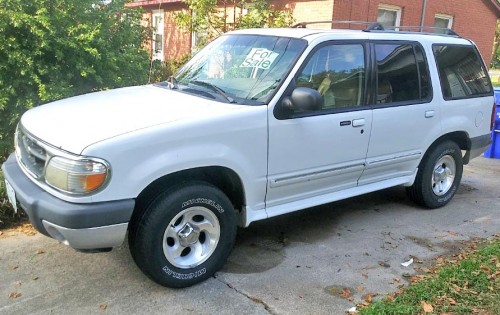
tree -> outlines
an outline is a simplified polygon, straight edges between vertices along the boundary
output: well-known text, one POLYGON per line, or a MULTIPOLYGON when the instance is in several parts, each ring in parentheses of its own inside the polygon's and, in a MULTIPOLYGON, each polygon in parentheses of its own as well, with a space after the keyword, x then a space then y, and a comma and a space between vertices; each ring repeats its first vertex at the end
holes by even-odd
POLYGON ((497 19, 496 30, 494 40, 493 54, 493 58, 490 67, 496 69, 500 68, 500 48, 499 50, 500 44, 500 18, 498 21, 497 19))
POLYGON ((0 7, 0 115, 2 123, 0 125, 0 162, 12 148, 14 129, 22 113, 31 107, 62 98, 99 90, 144 83, 146 82, 149 67, 148 54, 144 49, 142 44, 147 34, 140 24, 142 12, 124 7, 125 0, 104 1, 100 0, 29 0, 2 0, 0 7))
POLYGON ((263 0, 254 0, 249 2, 251 9, 247 14, 241 16, 239 20, 237 28, 239 29, 252 28, 260 28, 287 27, 293 24, 294 20, 291 11, 278 10, 269 5, 269 1, 263 0))
POLYGON ((182 11, 176 15, 176 22, 182 28, 190 32, 204 34, 205 40, 200 43, 202 45, 223 33, 232 29, 258 28, 269 27, 283 27, 290 26, 293 22, 292 12, 277 9, 270 5, 269 1, 263 0, 251 0, 245 1, 227 0, 223 1, 211 0, 183 0, 189 9, 182 11), (235 20, 233 24, 228 24, 227 7, 233 10, 235 20), (242 10, 248 7, 247 14, 235 14, 238 9, 242 10))

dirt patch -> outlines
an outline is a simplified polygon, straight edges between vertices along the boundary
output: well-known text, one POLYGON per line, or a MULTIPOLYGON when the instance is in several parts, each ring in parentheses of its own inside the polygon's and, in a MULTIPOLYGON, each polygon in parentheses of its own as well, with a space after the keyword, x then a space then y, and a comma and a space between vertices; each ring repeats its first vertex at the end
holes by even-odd
POLYGON ((405 239, 409 240, 416 244, 420 246, 428 249, 431 251, 437 251, 433 248, 434 246, 434 244, 428 239, 418 237, 414 236, 405 236, 405 239))
POLYGON ((285 256, 283 251, 287 244, 287 240, 283 234, 273 236, 251 235, 240 233, 237 239, 236 244, 222 271, 229 273, 242 274, 247 274, 264 272, 277 266, 284 260, 285 256))
POLYGON ((469 193, 473 191, 479 190, 478 189, 474 187, 464 183, 461 183, 457 192, 457 195, 461 195, 469 193))

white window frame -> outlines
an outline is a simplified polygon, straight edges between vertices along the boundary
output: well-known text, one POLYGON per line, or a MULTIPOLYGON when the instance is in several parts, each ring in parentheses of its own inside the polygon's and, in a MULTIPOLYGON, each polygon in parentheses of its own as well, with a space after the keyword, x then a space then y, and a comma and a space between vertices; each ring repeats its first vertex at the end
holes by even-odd
MULTIPOLYGON (((453 16, 445 14, 435 14, 435 19, 437 18, 440 19, 444 20, 448 20, 448 23, 447 28, 451 30, 453 25, 453 16)), ((434 22, 434 27, 435 25, 435 21, 434 22)))
POLYGON ((151 43, 152 55, 152 60, 157 60, 164 61, 164 45, 165 41, 164 32, 164 10, 152 10, 152 17, 153 35, 151 43), (156 35, 161 35, 162 40, 161 41, 161 47, 156 47, 156 40, 155 42, 156 35), (156 22, 156 18, 160 18, 160 21, 157 28, 156 22))
MULTIPOLYGON (((193 31, 192 33, 191 31, 191 53, 193 54, 199 51, 202 47, 200 47, 200 41, 203 40, 204 36, 205 38, 208 36, 207 31, 196 31, 198 32, 193 31)), ((193 18, 197 13, 194 9, 191 14, 192 14, 193 18)))
POLYGON ((401 26, 401 19, 402 11, 402 7, 392 5, 380 4, 378 7, 377 15, 380 10, 395 12, 396 12, 396 19, 394 27, 395 27, 395 30, 399 30, 398 27, 401 26))

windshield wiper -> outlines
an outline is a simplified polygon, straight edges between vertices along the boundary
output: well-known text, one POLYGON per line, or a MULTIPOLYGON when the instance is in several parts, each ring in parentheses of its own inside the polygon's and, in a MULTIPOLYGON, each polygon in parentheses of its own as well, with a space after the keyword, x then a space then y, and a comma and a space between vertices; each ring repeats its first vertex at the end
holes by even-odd
POLYGON ((211 83, 204 81, 196 80, 189 82, 192 84, 202 86, 208 88, 213 91, 217 92, 218 94, 222 96, 230 103, 236 103, 236 101, 231 97, 226 94, 222 89, 211 83))

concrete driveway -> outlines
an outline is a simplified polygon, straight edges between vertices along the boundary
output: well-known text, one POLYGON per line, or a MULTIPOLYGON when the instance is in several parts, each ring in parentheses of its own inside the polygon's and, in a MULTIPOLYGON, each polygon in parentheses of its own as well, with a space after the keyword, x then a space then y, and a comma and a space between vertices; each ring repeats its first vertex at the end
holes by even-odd
POLYGON ((398 187, 252 224, 248 229, 239 231, 237 243, 225 267, 212 278, 199 285, 186 289, 176 290, 160 287, 144 276, 134 264, 126 245, 107 253, 93 254, 80 253, 39 234, 28 236, 20 232, 4 231, 0 238, 0 314, 46 314, 50 313, 93 314, 155 313, 170 314, 342 314, 361 300, 363 294, 376 293, 382 295, 396 290, 399 285, 406 284, 405 275, 415 273, 414 268, 422 265, 415 263, 406 268, 400 264, 412 256, 424 260, 451 253, 461 246, 461 241, 476 237, 485 238, 500 232, 500 161, 479 157, 465 168, 461 188, 448 206, 432 211, 419 208, 406 198, 404 188, 398 187))

